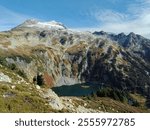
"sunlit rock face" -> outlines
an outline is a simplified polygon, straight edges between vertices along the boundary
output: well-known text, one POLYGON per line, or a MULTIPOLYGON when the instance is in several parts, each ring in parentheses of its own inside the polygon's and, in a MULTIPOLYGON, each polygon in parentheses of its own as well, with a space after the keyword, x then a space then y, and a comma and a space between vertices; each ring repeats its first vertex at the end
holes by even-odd
POLYGON ((50 22, 41 22, 33 20, 29 20, 9 31, 0 33, 0 63, 4 66, 6 66, 30 81, 32 83, 34 78, 38 74, 42 74, 43 82, 49 87, 54 87, 64 85, 71 85, 81 83, 89 82, 94 83, 98 83, 107 86, 114 87, 131 91, 135 90, 145 94, 147 93, 147 88, 150 87, 150 53, 150 40, 146 39, 142 36, 131 33, 128 36, 122 33, 117 35, 113 34, 109 34, 104 32, 97 32, 93 33, 87 32, 76 32, 66 28, 63 24, 54 21, 50 22))

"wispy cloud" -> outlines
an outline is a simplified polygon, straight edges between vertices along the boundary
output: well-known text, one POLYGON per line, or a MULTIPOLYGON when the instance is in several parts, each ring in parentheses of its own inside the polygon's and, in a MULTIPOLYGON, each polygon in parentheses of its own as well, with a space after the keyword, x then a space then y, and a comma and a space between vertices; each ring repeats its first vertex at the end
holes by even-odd
MULTIPOLYGON (((126 33, 133 32, 140 34, 146 37, 150 38, 150 4, 150 0, 135 0, 137 1, 133 3, 135 4, 129 4, 127 10, 127 12, 125 13, 115 12, 117 11, 107 9, 105 10, 98 9, 96 8, 93 12, 93 10, 88 14, 89 16, 95 18, 95 19, 99 24, 98 26, 90 29, 91 30, 95 30, 93 29, 100 30, 104 30, 104 31, 117 33, 124 32, 126 33)), ((84 30, 86 30, 85 28, 84 30)))
POLYGON ((110 10, 98 10, 94 12, 91 12, 91 16, 94 16, 97 21, 100 21, 104 23, 112 23, 121 22, 128 17, 124 14, 110 10))
POLYGON ((18 13, 8 9, 0 5, 0 31, 7 30, 19 24, 27 19, 31 18, 31 16, 29 16, 21 14, 18 13))

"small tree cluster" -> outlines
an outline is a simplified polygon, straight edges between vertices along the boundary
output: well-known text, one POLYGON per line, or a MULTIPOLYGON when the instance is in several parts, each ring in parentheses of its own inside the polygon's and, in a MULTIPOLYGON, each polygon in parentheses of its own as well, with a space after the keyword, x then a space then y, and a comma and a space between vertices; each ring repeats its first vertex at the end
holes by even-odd
POLYGON ((96 95, 99 97, 109 97, 115 100, 123 102, 126 102, 133 106, 137 106, 136 107, 140 106, 138 102, 129 95, 129 93, 115 88, 105 87, 103 88, 102 88, 98 91, 97 91, 96 95), (130 104, 129 102, 130 100, 130 104))
POLYGON ((34 76, 33 81, 33 83, 39 85, 40 86, 44 85, 44 79, 42 74, 37 73, 37 74, 38 75, 34 76))

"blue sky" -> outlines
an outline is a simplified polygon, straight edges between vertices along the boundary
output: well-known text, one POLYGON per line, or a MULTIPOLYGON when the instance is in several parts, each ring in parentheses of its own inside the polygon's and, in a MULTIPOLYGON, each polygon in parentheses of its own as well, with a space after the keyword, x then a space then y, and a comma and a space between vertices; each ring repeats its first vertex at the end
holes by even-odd
POLYGON ((83 30, 88 30, 92 31, 97 30, 104 30, 104 31, 117 33, 124 32, 126 33, 133 32, 149 37, 150 35, 150 0, 0 0, 0 30, 6 30, 11 28, 21 23, 27 19, 37 19, 41 21, 49 21, 53 20, 61 22, 69 28, 83 30))

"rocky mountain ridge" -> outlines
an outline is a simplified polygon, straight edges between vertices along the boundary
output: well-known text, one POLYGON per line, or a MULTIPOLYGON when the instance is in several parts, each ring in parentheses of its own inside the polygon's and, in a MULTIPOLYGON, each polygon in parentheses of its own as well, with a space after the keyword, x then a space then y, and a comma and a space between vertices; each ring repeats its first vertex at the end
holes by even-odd
POLYGON ((0 32, 0 64, 10 70, 19 75, 25 80, 31 84, 35 84, 39 81, 39 85, 44 85, 48 88, 56 87, 64 85, 70 85, 84 83, 94 84, 93 85, 97 84, 101 87, 106 87, 116 88, 120 90, 142 94, 144 96, 149 96, 150 80, 150 60, 149 58, 150 40, 146 39, 142 36, 131 33, 128 35, 122 34, 124 33, 118 35, 105 33, 106 32, 96 32, 92 33, 88 32, 76 32, 66 28, 63 24, 56 22, 44 22, 44 23, 32 20, 29 20, 9 31, 0 32))
POLYGON ((149 86, 149 75, 150 71, 149 62, 149 57, 147 57, 147 60, 141 59, 150 52, 140 48, 147 45, 149 48, 149 40, 142 37, 143 36, 136 35, 132 33, 127 36, 122 35, 124 34, 114 35, 110 34, 106 36, 110 38, 106 38, 106 39, 95 36, 91 33, 87 32, 75 32, 65 29, 60 30, 57 27, 49 30, 44 28, 40 28, 28 27, 29 24, 39 23, 35 21, 26 21, 23 26, 19 26, 10 31, 1 33, 0 36, 3 37, 1 41, 2 56, 5 55, 5 57, 3 57, 9 65, 13 64, 17 65, 15 66, 23 71, 31 82, 34 76, 37 72, 44 73, 45 77, 50 81, 49 86, 53 87, 54 86, 66 85, 78 83, 83 82, 97 82, 106 84, 111 86, 123 88, 134 88, 136 83, 137 87, 141 87, 149 86), (143 51, 143 57, 136 55, 131 55, 135 52, 134 48, 139 48, 139 53, 143 51), (141 78, 142 76, 143 83, 137 83, 141 78), (120 44, 116 44, 114 41, 118 42, 120 44), (128 41, 128 45, 124 45, 128 41), (138 41, 138 38, 143 39, 138 41), (122 37, 120 39, 116 37, 122 37), (123 42, 123 36, 125 40, 123 42), (135 42, 136 40, 140 43, 135 42), (8 56, 5 54, 7 52, 8 56))
POLYGON ((110 34, 103 31, 99 31, 101 32, 95 32, 92 34, 99 36, 105 37, 107 40, 107 38, 112 40, 112 41, 116 42, 120 45, 134 54, 138 55, 139 57, 143 58, 149 62, 150 60, 150 40, 141 36, 141 35, 136 34, 132 32, 130 34, 126 35, 123 33, 117 34, 119 35, 114 34, 110 34))

